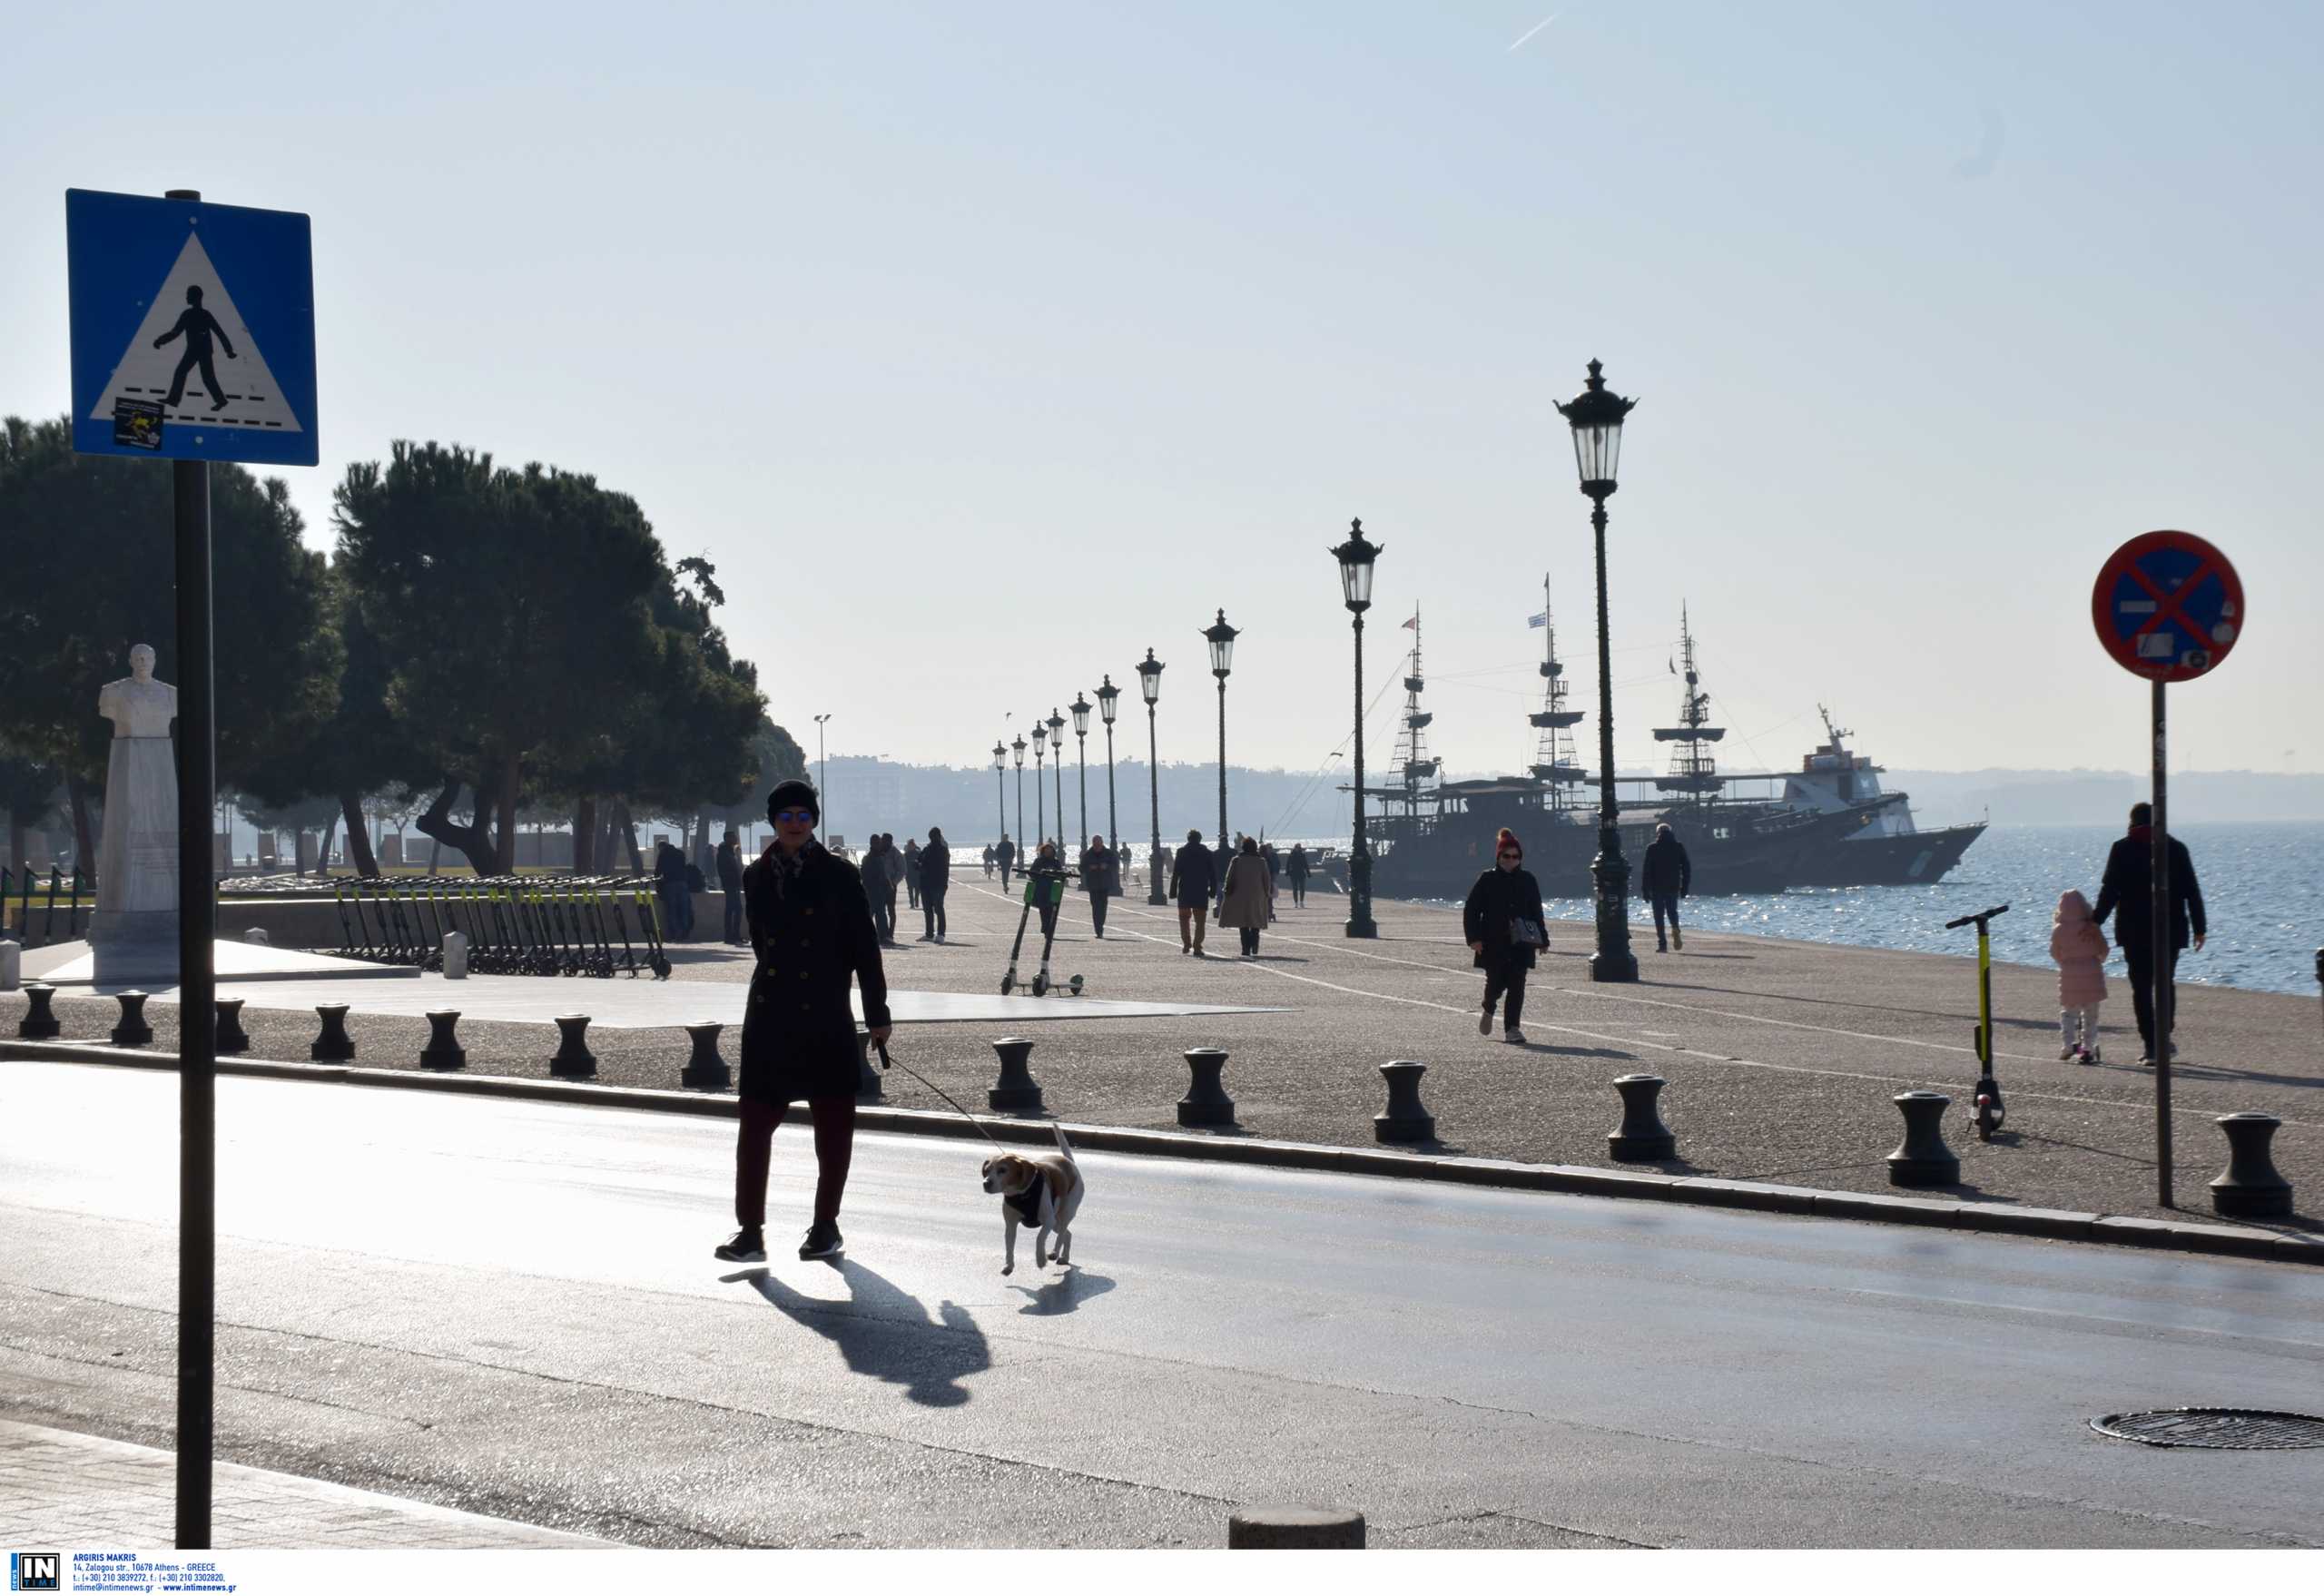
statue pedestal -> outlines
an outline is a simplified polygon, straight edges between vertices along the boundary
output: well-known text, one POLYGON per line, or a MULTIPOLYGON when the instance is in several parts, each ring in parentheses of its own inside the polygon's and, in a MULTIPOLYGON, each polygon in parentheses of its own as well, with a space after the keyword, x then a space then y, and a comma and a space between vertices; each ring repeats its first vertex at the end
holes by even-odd
POLYGON ((86 936, 94 961, 95 984, 176 985, 179 975, 179 916, 176 911, 100 911, 93 914, 86 936))

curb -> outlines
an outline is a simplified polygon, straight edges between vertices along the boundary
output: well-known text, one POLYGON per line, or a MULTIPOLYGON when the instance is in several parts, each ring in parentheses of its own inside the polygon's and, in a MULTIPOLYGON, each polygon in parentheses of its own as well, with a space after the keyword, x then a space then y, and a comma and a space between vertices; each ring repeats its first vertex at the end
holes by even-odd
MULTIPOLYGON (((1098 1151, 1582 1196, 1641 1198, 1754 1211, 1899 1224, 2209 1255, 2324 1265, 2324 1237, 2191 1221, 2182 1222, 1947 1199, 1922 1198, 1627 1170, 1402 1153, 1238 1137, 1222 1138, 1058 1121, 1078 1147, 1098 1151)), ((518 1078, 236 1059, 218 1061, 219 1075, 510 1098, 730 1118, 739 1115, 739 1099, 729 1094, 610 1086, 518 1078)), ((998 1141, 1036 1145, 1049 1143, 1051 1121, 984 1116, 969 1122, 950 1112, 858 1106, 859 1129, 975 1140, 982 1130, 998 1141)), ((176 1055, 86 1044, 0 1040, 0 1059, 85 1063, 175 1071, 176 1055)))

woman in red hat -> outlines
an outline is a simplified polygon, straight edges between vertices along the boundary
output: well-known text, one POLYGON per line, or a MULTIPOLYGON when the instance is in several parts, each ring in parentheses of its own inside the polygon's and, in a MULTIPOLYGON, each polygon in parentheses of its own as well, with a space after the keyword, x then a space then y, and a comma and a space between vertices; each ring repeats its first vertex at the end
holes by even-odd
POLYGON ((1546 921, 1538 882, 1522 866, 1522 846, 1512 832, 1503 827, 1497 835, 1494 867, 1482 872, 1468 896, 1463 912, 1464 932, 1478 968, 1485 972, 1486 985, 1478 1033, 1491 1035, 1495 1010, 1505 995, 1504 1041, 1521 1045, 1526 1039, 1520 1027, 1527 972, 1535 966, 1536 951, 1546 946, 1546 921))

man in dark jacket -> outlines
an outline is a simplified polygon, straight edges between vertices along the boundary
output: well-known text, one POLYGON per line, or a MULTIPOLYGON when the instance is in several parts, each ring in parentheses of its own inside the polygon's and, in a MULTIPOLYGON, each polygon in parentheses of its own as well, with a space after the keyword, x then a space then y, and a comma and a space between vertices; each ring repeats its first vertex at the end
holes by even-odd
POLYGON ((1305 887, 1309 873, 1309 862, 1304 845, 1295 842, 1288 857, 1286 867, 1295 907, 1304 906, 1305 887))
POLYGON ((1089 897, 1095 936, 1103 940, 1108 898, 1116 892, 1116 853, 1106 843, 1102 834, 1095 834, 1080 855, 1079 865, 1084 887, 1089 897))
POLYGON ((655 869, 662 907, 664 941, 676 942, 689 940, 691 930, 691 899, 686 874, 686 861, 679 850, 665 840, 658 844, 655 869))
POLYGON ((892 892, 889 888, 883 836, 873 832, 869 837, 857 868, 878 941, 884 946, 892 943, 893 932, 892 892))
POLYGON ((1000 873, 1000 883, 1005 892, 1009 884, 1012 865, 1017 856, 1017 847, 1005 833, 994 850, 1000 873))
POLYGON ((2178 837, 2169 837, 2170 947, 2159 960, 2153 944, 2152 805, 2140 802, 2130 809, 2128 833, 2112 844, 2092 919, 2101 924, 2114 912, 2114 939, 2124 956, 2132 983, 2134 1014, 2143 1046, 2141 1064, 2152 1064, 2158 1055, 2158 1042, 2168 1048, 2171 1037, 2155 1035, 2154 999, 2157 976, 2163 981, 2173 1030, 2176 1018, 2175 966, 2177 956, 2190 945, 2200 951, 2208 936, 2205 909, 2190 852, 2178 837))
POLYGON ((1640 876, 1640 889, 1651 902, 1658 939, 1658 951, 1669 951, 1672 945, 1683 950, 1678 907, 1679 900, 1689 894, 1690 887, 1690 863, 1687 852, 1668 823, 1657 825, 1656 839, 1644 850, 1640 876))
POLYGON ((736 832, 730 827, 724 832, 723 840, 715 853, 715 863, 724 901, 724 941, 729 945, 741 945, 743 941, 742 931, 743 916, 743 877, 739 842, 736 832))
POLYGON ((901 862, 908 898, 907 908, 919 908, 921 900, 921 869, 920 851, 916 840, 908 836, 903 843, 901 862))
POLYGON ((1220 883, 1216 858, 1203 843, 1200 830, 1189 830, 1187 843, 1178 850, 1172 863, 1171 896, 1177 908, 1183 953, 1202 956, 1209 901, 1220 883))
POLYGON ((919 851, 920 905, 923 913, 925 930, 919 941, 944 944, 947 928, 944 901, 949 887, 950 852, 940 828, 931 827, 926 846, 919 851))
POLYGON ((891 1027, 884 976, 863 882, 856 869, 828 852, 812 836, 820 808, 813 788, 804 781, 786 781, 770 793, 769 813, 776 840, 743 873, 749 936, 756 957, 742 1033, 735 1205, 737 1233, 714 1254, 727 1262, 763 1262, 766 1191, 773 1136, 790 1104, 804 1098, 810 1108, 818 1167, 813 1220, 798 1252, 803 1260, 837 1256, 843 1245, 836 1222, 851 1163, 859 1065, 849 992, 851 976, 861 990, 863 1020, 874 1043, 885 1043, 891 1027))

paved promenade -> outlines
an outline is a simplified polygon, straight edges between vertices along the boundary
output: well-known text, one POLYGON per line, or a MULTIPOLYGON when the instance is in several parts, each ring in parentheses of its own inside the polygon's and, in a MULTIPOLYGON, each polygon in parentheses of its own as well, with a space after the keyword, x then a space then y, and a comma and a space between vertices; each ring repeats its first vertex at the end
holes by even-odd
MULTIPOLYGON (((1054 970, 1087 977, 1088 1000, 1049 999, 1049 1022, 991 1019, 915 1023, 900 1031, 894 1056, 979 1109, 997 1071, 990 1040, 1013 1030, 1037 1040, 1031 1066, 1053 1114, 1077 1122, 1173 1128, 1188 1047, 1223 1047, 1242 1131, 1255 1137, 1368 1147, 1385 1095, 1375 1067, 1390 1059, 1419 1059, 1443 1151, 1534 1162, 1608 1166, 1605 1138, 1619 1119, 1613 1077, 1645 1070, 1669 1079, 1662 1106, 1681 1155, 1666 1170, 1839 1190, 1887 1192, 1885 1157, 1899 1138, 1895 1093, 1926 1087, 1954 1095, 1945 1135, 1964 1163, 1958 1198, 2157 1217, 2152 1073, 2139 1068, 2126 980, 2111 970, 2102 1066, 2057 1059, 2054 971, 2004 964, 1994 970, 1999 1060, 2010 1121, 1994 1144, 1978 1144, 1968 1126, 1975 976, 1972 960, 1702 933, 1668 956, 1640 941, 1640 983, 1605 988, 1588 981, 1589 929, 1561 924, 1531 986, 1523 1048, 1476 1034, 1480 987, 1452 912, 1402 903, 1379 905, 1380 940, 1351 943, 1340 934, 1345 900, 1317 895, 1265 934, 1259 961, 1235 960, 1233 934, 1211 927, 1209 960, 1181 956, 1174 911, 1147 908, 1136 881, 1101 941, 1090 938, 1086 898, 1068 899, 1054 970), (1251 1012, 1168 1013, 1167 1005, 1216 1006, 1251 1012)), ((2275 1153, 2304 1217, 2283 1227, 2315 1232, 2324 1201, 2324 1033, 2315 1000, 2182 984, 2175 1143, 2181 1217, 2209 1217, 2205 1184, 2225 1163, 2215 1114, 2260 1108, 2283 1118, 2275 1153)), ((662 990, 630 980, 532 981, 519 1012, 538 1016, 545 985, 559 1009, 605 1017, 591 1035, 606 1083, 675 1088, 687 1045, 668 1020, 696 983, 747 980, 749 955, 713 944, 675 949, 675 980, 662 990), (622 1011, 650 1004, 654 1026, 616 1030, 622 1011)), ((493 1022, 487 983, 390 982, 405 1012, 352 1016, 359 1065, 413 1069, 428 1030, 411 1007, 459 1006, 470 1072, 545 1077, 557 1033, 536 1020, 493 1022)), ((948 945, 906 942, 887 956, 891 985, 920 992, 996 996, 1019 915, 997 887, 973 873, 952 889, 948 945)), ((281 984, 261 1000, 302 1007, 245 1010, 256 1057, 303 1061, 315 1028, 310 996, 281 984)), ((66 1039, 102 1041, 117 1010, 111 1000, 59 996, 66 1039)), ((891 1102, 941 1110, 936 1095, 898 1069, 887 1078, 891 1102)), ((25 1000, 0 995, 0 1035, 12 1035, 25 1000)), ((153 1004, 158 1050, 170 1047, 173 1010, 153 1004)), ((702 991, 704 1010, 735 1010, 734 993, 702 991)))

